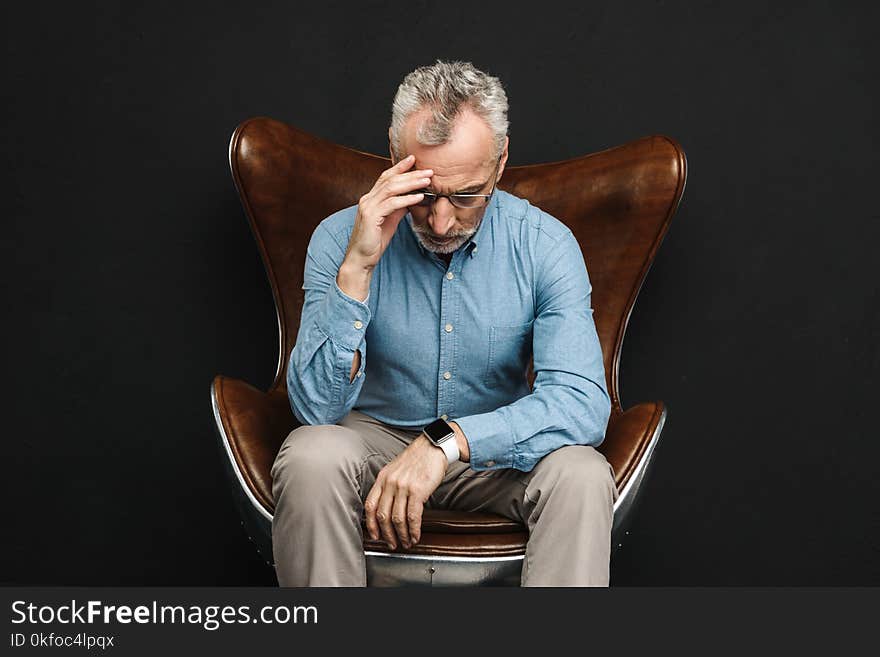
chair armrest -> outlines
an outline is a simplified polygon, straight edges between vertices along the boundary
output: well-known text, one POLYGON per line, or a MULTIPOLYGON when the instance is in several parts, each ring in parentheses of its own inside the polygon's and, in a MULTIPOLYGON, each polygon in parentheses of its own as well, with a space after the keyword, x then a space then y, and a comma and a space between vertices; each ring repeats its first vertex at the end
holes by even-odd
POLYGON ((274 502, 272 494, 271 467, 282 443, 289 433, 300 424, 292 413, 285 389, 279 388, 265 393, 245 382, 219 375, 214 378, 212 389, 216 402, 219 428, 222 440, 226 440, 244 480, 255 497, 270 513, 274 511, 274 502))
POLYGON ((664 402, 645 402, 634 406, 623 412, 612 413, 603 443, 598 448, 606 457, 613 469, 618 490, 622 490, 647 452, 665 412, 664 402))

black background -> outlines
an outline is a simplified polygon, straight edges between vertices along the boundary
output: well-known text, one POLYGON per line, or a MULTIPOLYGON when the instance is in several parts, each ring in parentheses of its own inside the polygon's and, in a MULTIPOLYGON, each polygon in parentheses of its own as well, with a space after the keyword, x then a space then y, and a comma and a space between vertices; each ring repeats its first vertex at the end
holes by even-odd
POLYGON ((633 311, 621 357, 623 406, 660 398, 668 404, 669 417, 631 534, 612 563, 612 585, 880 585, 876 407, 880 299, 875 264, 877 248, 877 5, 837 3, 674 3, 642 0, 637 2, 505 3, 192 3, 4 4, 5 60, 3 158, 3 414, 1 582, 20 584, 159 585, 275 584, 274 573, 257 557, 239 526, 216 447, 208 386, 217 372, 269 387, 277 358, 277 328, 270 290, 229 174, 226 147, 236 124, 253 115, 268 115, 356 149, 386 154, 390 100, 405 73, 438 58, 469 60, 503 80, 510 99, 511 165, 569 158, 661 132, 679 140, 688 155, 689 178, 684 198, 633 311))

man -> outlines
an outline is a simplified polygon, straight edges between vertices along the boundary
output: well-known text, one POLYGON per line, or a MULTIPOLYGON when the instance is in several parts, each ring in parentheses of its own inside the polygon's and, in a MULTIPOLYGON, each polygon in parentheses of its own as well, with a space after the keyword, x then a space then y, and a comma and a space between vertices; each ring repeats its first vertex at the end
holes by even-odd
POLYGON ((424 507, 499 513, 524 523, 529 531, 521 584, 536 586, 608 586, 610 533, 616 490, 611 466, 595 448, 603 439, 610 411, 602 355, 590 307, 591 287, 579 245, 564 224, 525 201, 496 189, 508 159, 507 97, 499 81, 465 62, 438 62, 407 75, 394 98, 389 136, 392 164, 358 203, 325 219, 314 232, 307 252, 301 325, 286 375, 291 405, 302 426, 289 433, 272 468, 274 498, 273 546, 279 583, 284 586, 362 586, 366 584, 362 516, 369 536, 403 552, 419 542, 424 507), (530 392, 526 373, 532 355, 536 379, 530 392))

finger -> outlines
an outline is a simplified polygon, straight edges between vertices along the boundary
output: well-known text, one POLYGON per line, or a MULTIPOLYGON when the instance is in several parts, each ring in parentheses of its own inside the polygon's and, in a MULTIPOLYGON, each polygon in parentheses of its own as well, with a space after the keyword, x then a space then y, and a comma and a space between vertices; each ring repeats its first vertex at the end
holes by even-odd
POLYGON ((392 168, 382 173, 377 180, 373 187, 373 191, 381 189, 391 183, 395 183, 408 180, 422 178, 429 178, 433 176, 433 169, 416 169, 401 171, 396 171, 392 168))
POLYGON ((382 189, 377 195, 381 197, 386 197, 398 195, 425 187, 430 184, 430 176, 423 175, 405 178, 401 176, 387 182, 382 189))
POLYGON ((418 498, 410 495, 407 507, 407 519, 409 527, 410 540, 413 545, 419 543, 421 532, 421 524, 424 505, 420 502, 418 498))
POLYGON ((431 178, 433 175, 433 169, 429 168, 424 169, 415 169, 390 176, 387 181, 388 183, 415 178, 431 178))
POLYGON ((376 516, 383 539, 392 549, 396 549, 397 545, 395 534, 391 522, 391 514, 392 506, 395 494, 387 488, 383 488, 383 492, 379 500, 376 516))
POLYGON ((414 155, 410 154, 383 172, 382 176, 388 177, 388 175, 391 175, 405 171, 413 165, 415 161, 414 155))
POLYGON ((379 500, 381 495, 382 489, 378 483, 374 483, 373 487, 365 500, 364 507, 366 524, 369 535, 372 540, 378 540, 379 536, 379 530, 376 515, 379 500))
POLYGON ((414 205, 421 201, 424 197, 423 193, 412 194, 392 197, 386 200, 379 205, 378 209, 382 216, 386 217, 393 212, 400 209, 414 205))
POLYGON ((394 174, 388 178, 388 183, 396 180, 421 177, 431 178, 433 174, 433 169, 429 168, 423 169, 414 169, 400 173, 394 174))
POLYGON ((407 502, 409 498, 406 493, 399 489, 392 509, 392 523, 397 535, 405 548, 410 547, 410 538, 407 517, 407 502))
POLYGON ((379 183, 369 192, 365 194, 359 199, 358 206, 360 214, 364 216, 375 216, 375 209, 388 199, 425 188, 430 182, 430 178, 422 176, 400 181, 385 185, 379 183))

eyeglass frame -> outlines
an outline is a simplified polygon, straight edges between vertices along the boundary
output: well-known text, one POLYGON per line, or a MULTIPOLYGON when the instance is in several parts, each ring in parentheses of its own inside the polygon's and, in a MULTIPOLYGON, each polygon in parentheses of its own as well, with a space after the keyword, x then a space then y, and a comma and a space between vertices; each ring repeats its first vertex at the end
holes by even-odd
POLYGON ((432 208, 434 204, 440 198, 447 198, 452 205, 459 209, 466 209, 470 210, 485 207, 489 202, 496 188, 498 179, 497 175, 503 155, 499 157, 493 172, 494 179, 492 188, 488 194, 473 194, 469 193, 461 194, 437 194, 430 192, 421 191, 417 192, 423 194, 423 200, 415 204, 416 206, 432 208), (456 204, 452 197, 483 198, 484 204, 468 207, 463 207, 456 204))

